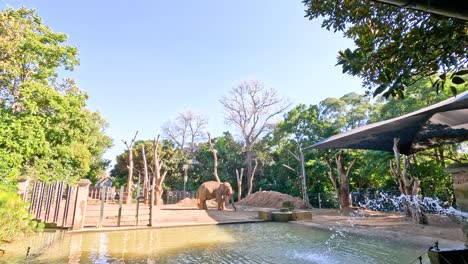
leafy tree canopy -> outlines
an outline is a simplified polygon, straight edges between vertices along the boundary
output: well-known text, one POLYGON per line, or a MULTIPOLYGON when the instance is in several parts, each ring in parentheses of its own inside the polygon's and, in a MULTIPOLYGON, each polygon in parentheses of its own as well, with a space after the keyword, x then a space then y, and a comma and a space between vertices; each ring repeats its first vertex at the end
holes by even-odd
POLYGON ((13 188, 17 176, 23 174, 48 181, 55 180, 65 180, 71 182, 83 177, 93 178, 105 169, 106 163, 101 157, 105 149, 111 146, 111 139, 103 133, 107 123, 97 112, 92 112, 86 108, 87 95, 81 91, 72 79, 57 80, 59 67, 70 71, 78 63, 77 48, 65 45, 67 38, 65 34, 53 32, 49 27, 43 24, 41 19, 34 10, 23 8, 16 9, 9 8, 0 12, 0 72, 0 159, 0 185, 7 188, 13 188))
POLYGON ((411 85, 420 78, 430 76, 438 76, 438 80, 434 82, 436 90, 449 86, 452 92, 456 94, 458 85, 463 85, 468 72, 468 59, 466 55, 468 51, 468 25, 465 21, 397 7, 368 0, 303 0, 306 9, 306 17, 313 19, 323 17, 322 27, 330 30, 343 32, 345 37, 354 40, 355 48, 350 48, 339 52, 337 65, 342 65, 343 73, 359 76, 363 81, 363 86, 367 89, 367 93, 375 96, 383 93, 384 97, 393 96, 403 97, 405 88, 411 85))

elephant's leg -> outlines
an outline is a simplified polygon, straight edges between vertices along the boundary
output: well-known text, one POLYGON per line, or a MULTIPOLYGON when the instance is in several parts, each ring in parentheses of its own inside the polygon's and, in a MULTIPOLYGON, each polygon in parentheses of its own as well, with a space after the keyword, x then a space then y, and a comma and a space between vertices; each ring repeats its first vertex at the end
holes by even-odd
POLYGON ((224 206, 223 199, 218 199, 220 200, 217 199, 218 210, 224 210, 224 206))
POLYGON ((203 209, 205 210, 209 210, 207 209, 206 198, 203 202, 203 209))

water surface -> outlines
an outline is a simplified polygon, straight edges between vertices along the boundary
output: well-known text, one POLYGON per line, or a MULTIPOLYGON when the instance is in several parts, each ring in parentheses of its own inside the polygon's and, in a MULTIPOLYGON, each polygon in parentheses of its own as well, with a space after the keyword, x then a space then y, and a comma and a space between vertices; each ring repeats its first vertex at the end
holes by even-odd
POLYGON ((6 263, 24 262, 26 249, 30 247, 31 256, 27 263, 286 263, 408 263, 420 263, 414 260, 426 250, 428 245, 417 245, 402 241, 394 241, 375 238, 362 237, 341 232, 335 232, 299 225, 283 223, 257 223, 232 225, 187 227, 159 229, 88 233, 64 234, 44 234, 40 236, 44 243, 39 243, 38 238, 26 240, 16 246, 16 253, 6 254, 0 261, 6 263))

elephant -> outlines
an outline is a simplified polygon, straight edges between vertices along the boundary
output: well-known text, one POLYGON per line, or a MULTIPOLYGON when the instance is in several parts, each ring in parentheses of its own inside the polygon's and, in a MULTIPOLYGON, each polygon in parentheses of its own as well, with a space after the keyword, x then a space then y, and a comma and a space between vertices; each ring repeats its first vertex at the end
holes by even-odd
POLYGON ((233 190, 230 184, 227 182, 208 181, 201 184, 198 190, 198 205, 199 209, 207 210, 206 201, 210 199, 215 198, 218 206, 218 210, 225 210, 225 204, 229 203, 230 199, 233 207, 235 211, 237 210, 234 204, 233 195, 233 190))

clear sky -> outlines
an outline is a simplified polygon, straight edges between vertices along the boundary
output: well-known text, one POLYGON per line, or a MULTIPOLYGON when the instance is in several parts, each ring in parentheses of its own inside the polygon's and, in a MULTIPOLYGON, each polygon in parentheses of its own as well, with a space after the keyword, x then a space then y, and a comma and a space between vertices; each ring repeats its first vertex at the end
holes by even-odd
POLYGON ((112 160, 125 148, 120 139, 130 139, 136 130, 140 130, 138 139, 149 139, 159 134, 161 125, 181 111, 189 109, 206 115, 209 119, 209 129, 215 137, 228 130, 235 132, 235 128, 225 125, 222 106, 218 101, 234 86, 242 80, 256 79, 273 88, 296 104, 315 104, 327 97, 339 97, 349 92, 364 92, 359 79, 341 74, 341 67, 335 66, 337 52, 353 45, 351 41, 343 38, 341 33, 328 32, 320 27, 320 21, 310 21, 304 17, 304 7, 300 0, 251 0, 223 1, 217 0, 143 1, 49 0, 45 1, 31 0, 0 0, 3 7, 7 6, 35 8, 46 24, 55 31, 67 33, 69 37, 69 44, 79 48, 80 65, 74 72, 66 75, 75 79, 82 90, 89 94, 88 106, 94 110, 98 110, 109 123, 106 133, 114 139, 114 147, 107 152, 105 157, 112 160))

